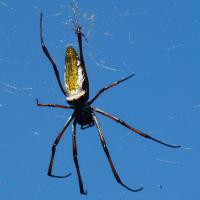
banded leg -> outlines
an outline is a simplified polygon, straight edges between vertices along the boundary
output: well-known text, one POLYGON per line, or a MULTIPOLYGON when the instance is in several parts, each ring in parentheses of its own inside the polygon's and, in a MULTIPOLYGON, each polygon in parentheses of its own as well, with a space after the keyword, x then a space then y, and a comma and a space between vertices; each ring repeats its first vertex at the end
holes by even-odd
POLYGON ((127 189, 133 192, 137 192, 143 189, 143 187, 141 187, 138 189, 132 189, 124 184, 121 180, 115 168, 110 156, 108 149, 106 145, 106 142, 104 138, 100 127, 97 119, 94 113, 92 113, 93 119, 96 126, 98 130, 99 137, 105 153, 109 162, 111 168, 114 176, 119 184, 120 184, 127 189))
POLYGON ((52 58, 45 44, 43 39, 42 24, 42 16, 43 16, 41 12, 40 17, 40 38, 41 44, 43 51, 48 59, 51 63, 53 67, 55 75, 56 75, 56 78, 60 88, 63 94, 66 96, 66 94, 61 82, 58 69, 57 68, 56 64, 52 58))
POLYGON ((78 177, 80 192, 81 194, 85 194, 86 196, 87 192, 88 191, 84 191, 83 183, 82 180, 80 171, 78 162, 77 151, 76 136, 76 122, 77 124, 76 118, 73 122, 72 131, 72 138, 73 152, 73 156, 76 169, 78 177))
POLYGON ((65 109, 74 109, 74 107, 72 106, 66 106, 55 104, 47 104, 39 103, 38 99, 36 99, 36 104, 37 106, 48 107, 62 108, 65 109))
POLYGON ((132 74, 127 77, 123 79, 121 79, 112 83, 107 86, 106 86, 100 90, 99 91, 92 100, 89 101, 90 106, 103 92, 115 86, 124 81, 125 81, 130 78, 134 76, 136 74, 132 74))
POLYGON ((122 120, 112 115, 97 108, 93 108, 93 110, 113 120, 118 123, 119 123, 132 131, 141 136, 145 138, 150 139, 163 145, 174 148, 179 148, 182 146, 178 145, 173 145, 165 143, 157 139, 156 139, 149 135, 131 126, 122 120))
POLYGON ((59 134, 56 138, 52 146, 52 152, 49 166, 48 171, 48 175, 52 177, 60 178, 64 178, 70 176, 71 174, 72 173, 66 174, 68 175, 60 176, 54 175, 52 174, 52 170, 54 159, 55 154, 56 150, 56 146, 57 146, 64 132, 67 128, 69 124, 70 124, 73 119, 75 115, 74 112, 69 118, 65 124, 63 128, 59 134))

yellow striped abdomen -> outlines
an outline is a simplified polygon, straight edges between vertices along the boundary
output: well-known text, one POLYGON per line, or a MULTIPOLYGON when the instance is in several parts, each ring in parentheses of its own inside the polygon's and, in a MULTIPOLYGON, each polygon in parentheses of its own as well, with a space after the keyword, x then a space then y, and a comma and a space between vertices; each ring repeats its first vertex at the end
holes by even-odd
POLYGON ((65 62, 65 73, 64 75, 66 92, 67 98, 67 102, 70 104, 75 104, 79 103, 79 100, 87 100, 87 87, 85 87, 87 83, 86 77, 84 73, 83 66, 82 66, 78 55, 73 47, 69 47, 66 49, 65 62))

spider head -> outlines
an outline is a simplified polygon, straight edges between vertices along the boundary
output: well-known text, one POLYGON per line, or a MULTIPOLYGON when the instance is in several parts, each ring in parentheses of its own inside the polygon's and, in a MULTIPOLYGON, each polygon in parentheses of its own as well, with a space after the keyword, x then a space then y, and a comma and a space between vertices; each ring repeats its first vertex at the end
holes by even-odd
POLYGON ((78 124, 81 126, 81 129, 85 129, 93 126, 94 125, 94 121, 92 115, 92 113, 90 105, 86 102, 83 104, 81 105, 83 106, 77 107, 76 111, 77 109, 77 114, 76 116, 78 124))

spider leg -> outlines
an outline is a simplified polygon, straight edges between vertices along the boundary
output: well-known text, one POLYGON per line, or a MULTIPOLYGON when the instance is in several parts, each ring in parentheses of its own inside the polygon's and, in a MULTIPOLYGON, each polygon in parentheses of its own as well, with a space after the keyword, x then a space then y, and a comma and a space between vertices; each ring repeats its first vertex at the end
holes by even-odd
POLYGON ((94 98, 88 102, 90 105, 105 91, 115 86, 124 81, 125 81, 130 78, 134 76, 136 74, 132 74, 127 77, 123 79, 121 79, 112 83, 107 86, 106 86, 103 88, 99 90, 99 92, 94 96, 96 97, 92 97, 94 98))
POLYGON ((131 126, 122 120, 108 113, 97 108, 93 108, 93 110, 113 120, 118 123, 119 123, 132 131, 141 136, 145 138, 150 139, 163 145, 174 148, 179 148, 182 146, 178 145, 173 145, 165 143, 157 139, 156 139, 149 135, 131 126))
MULTIPOLYGON (((86 70, 85 65, 83 53, 82 38, 83 37, 87 40, 85 36, 81 31, 81 26, 77 25, 75 32, 76 32, 78 42, 79 48, 79 52, 81 64, 82 67, 85 75, 86 82, 88 83, 88 79, 86 70)), ((89 87, 89 86, 90 85, 86 86, 89 87)))
POLYGON ((66 96, 66 94, 61 82, 58 69, 57 68, 56 64, 52 58, 44 42, 42 28, 42 16, 43 16, 41 12, 40 17, 40 38, 41 44, 43 51, 48 59, 51 63, 53 67, 55 75, 56 75, 56 78, 60 88, 63 94, 66 96))
POLYGON ((36 99, 36 104, 37 106, 50 107, 60 108, 67 109, 74 109, 74 107, 72 106, 67 106, 55 104, 47 104, 39 103, 39 101, 40 100, 36 99))
POLYGON ((76 32, 77 36, 77 38, 79 46, 80 59, 83 64, 84 64, 83 53, 82 43, 82 39, 83 33, 81 31, 81 26, 78 25, 75 32, 76 32))
POLYGON ((82 180, 80 171, 78 162, 77 151, 76 136, 76 125, 77 121, 76 118, 73 122, 72 131, 72 138, 73 150, 73 154, 74 162, 75 164, 78 177, 80 192, 81 194, 85 194, 86 196, 87 192, 88 191, 84 191, 83 183, 82 180))
POLYGON ((68 119, 63 128, 56 138, 52 146, 52 152, 49 166, 48 171, 48 175, 52 177, 60 178, 64 178, 70 176, 71 174, 72 173, 66 174, 68 175, 60 176, 54 175, 52 174, 52 170, 54 159, 55 154, 56 150, 56 146, 57 146, 64 132, 69 125, 73 119, 75 115, 75 113, 73 113, 68 119))
POLYGON ((143 189, 143 187, 141 187, 138 189, 132 189, 125 185, 121 180, 116 170, 112 161, 107 147, 106 142, 103 135, 97 119, 94 113, 92 113, 93 119, 96 126, 98 130, 99 137, 105 153, 109 162, 111 168, 114 176, 119 184, 120 184, 127 189, 133 192, 137 192, 143 189))
POLYGON ((89 83, 87 73, 85 66, 84 58, 83 53, 82 38, 83 37, 87 40, 85 36, 81 31, 81 27, 82 26, 78 25, 76 27, 75 34, 76 32, 79 48, 80 64, 82 67, 85 78, 86 85, 83 87, 87 87, 85 88, 87 91, 89 97, 89 83))

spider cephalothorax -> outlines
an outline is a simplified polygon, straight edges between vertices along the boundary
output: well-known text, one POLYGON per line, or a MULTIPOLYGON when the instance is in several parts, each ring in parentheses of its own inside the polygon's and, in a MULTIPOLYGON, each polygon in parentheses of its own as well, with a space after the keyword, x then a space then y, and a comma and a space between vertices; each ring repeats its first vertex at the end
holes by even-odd
POLYGON ((44 43, 43 39, 42 30, 42 13, 40 16, 40 37, 42 48, 45 54, 51 63, 53 67, 56 77, 59 86, 62 92, 66 97, 67 102, 71 105, 67 106, 55 104, 45 104, 37 102, 37 106, 42 106, 74 110, 65 124, 63 128, 58 135, 55 140, 52 147, 52 152, 49 166, 48 171, 48 175, 54 177, 61 178, 68 177, 71 173, 64 176, 53 175, 52 170, 56 148, 63 134, 71 122, 73 122, 72 127, 72 141, 74 162, 76 167, 79 184, 80 191, 83 195, 88 193, 84 189, 78 162, 77 152, 76 137, 76 124, 78 123, 82 129, 88 128, 94 125, 96 126, 101 143, 111 168, 114 176, 118 183, 127 189, 131 191, 136 192, 141 190, 144 188, 140 187, 137 189, 132 189, 124 184, 121 180, 115 168, 110 156, 103 134, 96 116, 95 112, 99 113, 107 117, 120 124, 139 135, 157 142, 166 146, 176 148, 181 147, 178 145, 171 145, 154 138, 147 134, 131 126, 124 121, 106 112, 92 106, 91 105, 103 92, 132 77, 134 74, 131 75, 125 78, 112 83, 107 86, 103 88, 89 101, 89 84, 84 61, 83 57, 82 40, 83 33, 81 32, 81 28, 78 24, 75 32, 76 32, 79 48, 79 56, 73 47, 68 47, 66 51, 65 62, 65 73, 64 75, 66 91, 62 85, 57 67, 48 50, 44 43))
POLYGON ((92 109, 90 105, 86 102, 86 105, 82 106, 84 107, 78 108, 77 108, 75 112, 76 112, 76 118, 77 122, 81 127, 81 129, 84 129, 94 126, 94 121, 92 115, 92 109))

